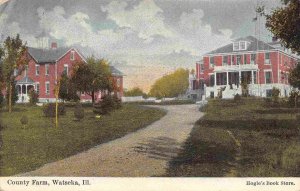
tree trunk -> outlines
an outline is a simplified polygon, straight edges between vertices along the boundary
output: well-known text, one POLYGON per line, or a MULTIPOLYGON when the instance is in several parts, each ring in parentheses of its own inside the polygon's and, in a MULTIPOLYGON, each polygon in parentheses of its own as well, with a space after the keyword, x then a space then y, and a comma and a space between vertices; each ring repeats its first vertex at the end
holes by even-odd
POLYGON ((9 109, 8 107, 9 113, 13 112, 12 111, 12 86, 10 82, 9 84, 9 96, 8 100, 9 98, 8 102, 9 106, 8 104, 9 109))
POLYGON ((96 92, 92 91, 92 96, 91 94, 92 100, 93 105, 95 102, 95 93, 96 92))

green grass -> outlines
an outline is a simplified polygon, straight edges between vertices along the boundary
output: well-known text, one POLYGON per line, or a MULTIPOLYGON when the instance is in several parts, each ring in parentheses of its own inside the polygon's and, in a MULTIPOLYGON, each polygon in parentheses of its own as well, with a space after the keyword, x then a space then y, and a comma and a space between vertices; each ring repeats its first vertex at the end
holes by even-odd
POLYGON ((243 177, 264 176, 268 177, 289 176, 300 176, 300 122, 296 120, 296 114, 300 115, 300 109, 282 108, 274 108, 266 105, 263 99, 244 99, 239 102, 235 102, 232 100, 212 100, 202 109, 206 115, 196 123, 184 147, 184 149, 177 158, 170 162, 168 172, 166 176, 190 176, 213 177, 234 176, 243 177), (241 145, 239 148, 234 139, 229 135, 228 131, 231 132, 241 145))
POLYGON ((73 108, 68 106, 66 115, 59 118, 59 128, 55 128, 53 119, 44 117, 41 107, 31 107, 19 105, 15 107, 12 114, 2 111, 1 116, 4 128, 2 131, 3 145, 1 152, 2 163, 1 176, 8 176, 33 170, 47 163, 59 160, 83 151, 97 145, 123 136, 146 126, 166 115, 164 111, 156 109, 133 105, 125 105, 120 109, 113 112, 109 115, 96 119, 91 107, 85 108, 85 118, 79 122, 74 119, 73 108), (21 124, 19 119, 24 115, 28 115, 29 123, 25 129, 21 124))

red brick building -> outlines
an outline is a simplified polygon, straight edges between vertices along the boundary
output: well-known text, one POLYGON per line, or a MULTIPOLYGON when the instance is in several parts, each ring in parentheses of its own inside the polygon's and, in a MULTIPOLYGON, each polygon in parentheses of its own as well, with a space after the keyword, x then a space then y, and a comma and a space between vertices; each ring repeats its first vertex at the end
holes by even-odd
MULTIPOLYGON (((55 102, 55 97, 54 92, 55 84, 64 71, 68 75, 70 75, 74 64, 79 61, 85 61, 85 57, 75 48, 58 48, 54 45, 50 49, 46 49, 28 48, 29 59, 29 63, 22 75, 18 76, 16 84, 19 98, 18 103, 29 101, 28 93, 30 89, 34 89, 39 95, 39 102, 55 102)), ((115 68, 111 66, 111 70, 113 79, 114 86, 117 87, 114 93, 119 97, 123 96, 123 74, 115 68)), ((81 92, 80 97, 81 101, 91 101, 91 96, 90 96, 81 92)), ((99 91, 96 95, 96 100, 101 97, 101 93, 99 91)))
POLYGON ((248 36, 248 37, 236 39, 231 43, 208 53, 203 55, 203 60, 196 63, 196 71, 195 75, 190 77, 190 89, 195 92, 200 91, 206 98, 211 97, 216 97, 219 91, 222 91, 222 98, 232 98, 236 94, 241 94, 241 83, 244 82, 248 83, 249 91, 249 95, 266 97, 271 95, 271 91, 273 87, 280 89, 280 96, 288 96, 292 88, 289 84, 288 79, 289 71, 296 65, 299 58, 286 49, 276 40, 270 43, 266 43, 257 39, 252 36, 248 36))

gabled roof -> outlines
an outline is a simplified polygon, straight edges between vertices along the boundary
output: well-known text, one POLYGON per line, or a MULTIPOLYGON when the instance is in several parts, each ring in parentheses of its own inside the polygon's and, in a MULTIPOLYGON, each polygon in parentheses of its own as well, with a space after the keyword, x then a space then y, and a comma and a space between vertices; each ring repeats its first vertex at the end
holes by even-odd
POLYGON ((113 76, 124 76, 124 74, 113 66, 110 66, 110 69, 113 76))
POLYGON ((55 62, 65 54, 66 54, 69 49, 70 51, 70 48, 65 48, 49 49, 40 49, 36 48, 28 47, 28 51, 29 53, 37 63, 51 63, 55 62))
POLYGON ((264 50, 270 50, 277 49, 275 48, 269 44, 262 41, 252 36, 246 36, 248 37, 240 38, 233 41, 245 41, 250 42, 250 44, 246 50, 233 51, 233 44, 231 43, 229 44, 212 51, 205 54, 217 54, 224 53, 241 52, 253 51, 264 50))

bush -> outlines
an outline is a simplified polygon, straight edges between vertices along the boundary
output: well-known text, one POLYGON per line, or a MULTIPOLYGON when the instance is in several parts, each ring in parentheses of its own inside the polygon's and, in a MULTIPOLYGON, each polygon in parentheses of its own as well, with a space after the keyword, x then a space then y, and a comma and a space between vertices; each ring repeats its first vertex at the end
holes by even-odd
POLYGON ((289 100, 289 102, 288 100, 290 106, 293 107, 293 106, 295 107, 299 106, 298 102, 299 102, 300 95, 299 91, 293 90, 290 92, 289 100))
POLYGON ((98 114, 104 115, 109 113, 115 109, 117 109, 121 107, 121 100, 116 97, 109 95, 105 95, 102 99, 102 101, 94 105, 93 113, 98 114))
POLYGON ((28 123, 28 117, 24 115, 24 116, 21 117, 20 121, 24 128, 25 128, 28 123))
POLYGON ((277 88, 273 87, 272 90, 272 99, 273 103, 277 103, 276 104, 280 101, 277 100, 279 100, 280 90, 277 88))
MULTIPOLYGON (((54 103, 50 103, 45 105, 44 104, 43 111, 44 115, 47 117, 55 117, 56 115, 56 104, 54 103)), ((59 103, 58 106, 58 116, 63 115, 65 115, 66 112, 65 107, 63 103, 59 103)))
POLYGON ((234 97, 234 101, 236 102, 241 100, 241 96, 238 94, 237 93, 234 97))
POLYGON ((30 90, 29 95, 29 99, 30 97, 29 101, 30 105, 34 105, 38 102, 38 98, 39 96, 34 90, 30 90))
POLYGON ((74 114, 75 118, 79 121, 84 118, 84 110, 81 104, 79 103, 75 106, 74 110, 74 114))

